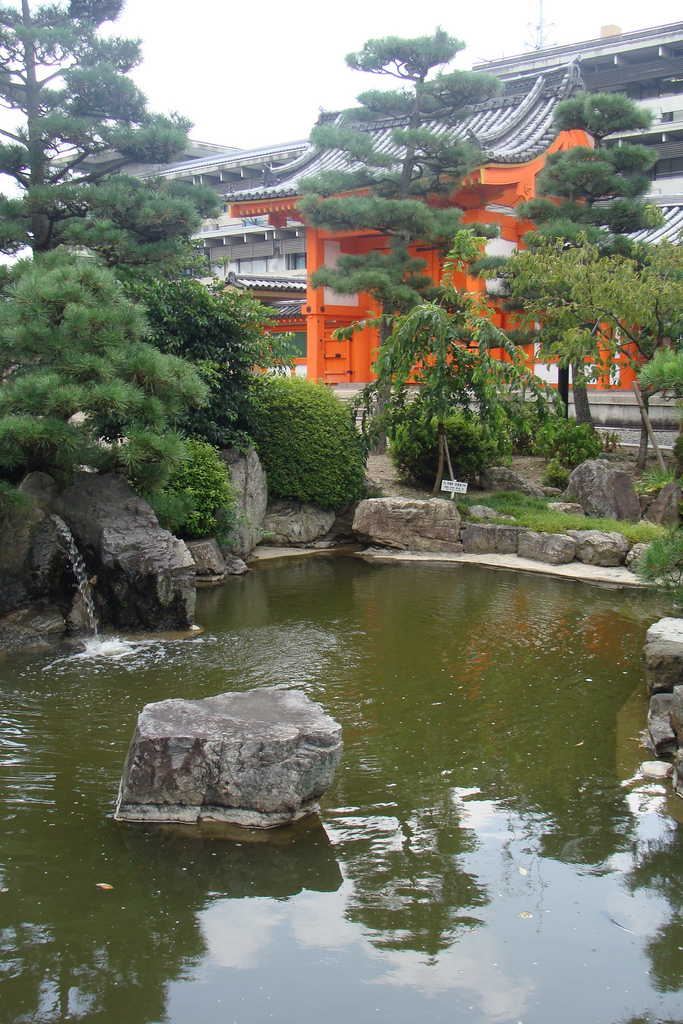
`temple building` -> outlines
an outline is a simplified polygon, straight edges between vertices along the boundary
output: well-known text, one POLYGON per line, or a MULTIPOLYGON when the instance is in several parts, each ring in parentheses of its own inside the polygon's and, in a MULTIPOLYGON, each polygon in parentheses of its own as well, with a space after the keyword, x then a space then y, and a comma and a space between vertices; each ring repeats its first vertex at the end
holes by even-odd
MULTIPOLYGON (((615 26, 608 27, 606 37, 566 47, 556 47, 475 67, 500 76, 504 87, 500 96, 473 107, 457 132, 481 149, 481 164, 452 192, 451 203, 463 210, 463 223, 483 222, 497 225, 500 234, 486 245, 491 255, 512 253, 531 224, 515 216, 517 204, 535 195, 535 180, 549 152, 591 143, 583 132, 557 132, 552 125, 555 105, 582 89, 624 91, 655 110, 656 125, 637 139, 655 147, 659 156, 653 172, 653 200, 662 206, 666 224, 648 240, 678 239, 683 222, 683 164, 683 108, 683 23, 622 35, 615 26)), ((389 240, 376 232, 333 234, 307 226, 298 208, 300 179, 341 165, 344 156, 335 152, 316 150, 307 140, 248 151, 222 150, 150 172, 211 185, 222 198, 223 214, 205 223, 197 237, 214 272, 230 287, 249 290, 271 308, 274 331, 294 331, 299 353, 297 372, 333 385, 363 383, 372 379, 372 360, 378 333, 368 328, 347 341, 334 340, 332 332, 378 310, 369 294, 339 295, 327 288, 312 289, 309 276, 321 265, 334 265, 340 255, 384 247, 389 240)), ((440 254, 436 247, 416 245, 413 252, 428 262, 428 272, 437 281, 441 275, 440 254)), ((483 289, 483 282, 463 275, 455 284, 471 291, 483 289)), ((552 381, 555 369, 536 362, 536 372, 552 381)), ((506 326, 506 314, 500 310, 495 313, 499 325, 506 326)), ((319 122, 335 118, 336 114, 322 113, 319 122)), ((390 128, 380 126, 375 131, 390 134, 390 128)))

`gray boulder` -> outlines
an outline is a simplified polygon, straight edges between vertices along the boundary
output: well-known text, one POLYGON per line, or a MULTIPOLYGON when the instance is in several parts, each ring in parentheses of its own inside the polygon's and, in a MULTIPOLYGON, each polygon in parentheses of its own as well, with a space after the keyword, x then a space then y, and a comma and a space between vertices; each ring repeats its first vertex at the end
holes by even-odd
POLYGON ((654 640, 645 644, 642 654, 644 664, 648 690, 650 694, 662 692, 672 692, 674 687, 683 684, 683 643, 664 640, 654 640))
POLYGON ((564 534, 556 534, 538 533, 530 530, 520 534, 518 541, 518 556, 554 565, 565 564, 574 560, 576 545, 572 538, 564 534))
POLYGON ((673 779, 673 787, 678 796, 683 796, 683 748, 679 748, 674 760, 673 779))
POLYGON ((663 640, 683 644, 683 618, 668 616, 660 619, 649 627, 646 634, 646 642, 649 643, 659 640, 663 640))
POLYGON ((617 566, 624 563, 629 550, 629 544, 627 540, 621 533, 592 530, 568 530, 568 534, 576 543, 576 558, 586 564, 601 566, 617 566))
POLYGON ((386 547, 419 552, 445 552, 458 553, 463 550, 459 540, 461 519, 455 503, 438 498, 423 500, 397 496, 382 498, 366 499, 359 502, 353 521, 353 532, 364 542, 386 547))
POLYGON ((571 515, 584 515, 582 506, 578 503, 574 502, 555 501, 553 502, 548 502, 548 508, 549 510, 571 515))
POLYGON ((6 652, 39 651, 48 649, 64 637, 67 627, 64 617, 58 608, 51 606, 40 608, 23 608, 0 618, 0 651, 6 652))
POLYGON ((631 571, 635 571, 636 565, 642 558, 649 547, 649 544, 641 543, 636 543, 631 548, 627 554, 625 560, 625 564, 631 571))
POLYGON ((672 694, 656 694, 651 699, 651 703, 657 699, 663 701, 668 700, 668 704, 667 711, 672 730, 681 745, 683 745, 683 686, 678 685, 673 688, 672 694))
POLYGON ((673 726, 670 711, 674 695, 666 693, 658 693, 651 696, 648 714, 648 730, 654 751, 659 756, 667 755, 676 751, 677 747, 676 733, 673 726))
POLYGON ((493 466, 480 472, 480 484, 484 490, 494 492, 518 491, 526 495, 537 497, 544 497, 544 491, 539 487, 524 480, 509 468, 501 466, 493 466))
POLYGON ((346 504, 335 511, 335 518, 331 528, 331 532, 334 537, 343 540, 349 540, 354 539, 353 528, 353 522, 359 502, 356 500, 346 504))
POLYGON ((567 489, 561 496, 561 501, 577 501, 586 515, 597 517, 606 517, 636 521, 641 518, 640 502, 627 473, 614 468, 606 459, 586 460, 571 473, 567 489))
POLYGON ((263 527, 268 536, 259 538, 264 544, 279 546, 307 546, 322 538, 330 531, 335 519, 335 511, 321 509, 313 504, 295 501, 279 500, 269 505, 263 523, 263 527))
POLYGON ((56 605, 66 614, 73 599, 77 584, 63 540, 51 515, 58 489, 54 480, 48 474, 35 472, 27 475, 18 488, 31 499, 31 507, 20 515, 0 516, 0 616, 30 604, 45 603, 56 605))
POLYGON ((503 514, 488 506, 479 504, 470 506, 469 511, 469 516, 475 519, 484 520, 500 519, 506 521, 515 522, 515 517, 511 515, 503 514))
POLYGON ((121 476, 85 474, 59 497, 56 506, 75 538, 89 573, 97 577, 93 595, 99 622, 131 630, 171 630, 188 628, 193 622, 196 592, 194 563, 184 543, 160 527, 150 506, 130 489, 121 476))
POLYGON ((173 699, 147 705, 140 715, 125 763, 116 808, 117 819, 133 821, 224 821, 251 827, 267 827, 288 823, 316 810, 319 799, 330 786, 342 752, 341 727, 301 691, 272 688, 241 693, 226 693, 199 701, 173 699))
POLYGON ((225 562, 228 575, 243 575, 247 573, 249 569, 245 562, 237 556, 233 555, 226 555, 225 562))
POLYGON ((244 559, 262 539, 264 519, 268 500, 267 481, 266 474, 254 449, 250 447, 245 454, 234 448, 221 450, 221 458, 226 463, 236 498, 237 523, 226 544, 220 545, 225 553, 231 553, 244 559))
POLYGON ((679 525, 679 507, 682 496, 681 487, 675 482, 670 482, 665 485, 646 511, 645 516, 648 520, 661 525, 679 525))
POLYGON ((526 532, 526 528, 500 525, 467 523, 462 529, 461 536, 463 549, 466 553, 481 554, 487 553, 510 554, 517 554, 520 534, 526 532))
POLYGON ((224 578, 227 572, 226 562, 214 537, 186 542, 186 546, 193 560, 197 577, 224 578))

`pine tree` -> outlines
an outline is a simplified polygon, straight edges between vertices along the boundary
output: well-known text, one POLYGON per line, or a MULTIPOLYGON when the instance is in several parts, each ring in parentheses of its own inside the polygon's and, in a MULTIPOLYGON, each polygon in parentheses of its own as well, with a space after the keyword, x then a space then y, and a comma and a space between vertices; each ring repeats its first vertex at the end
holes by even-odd
POLYGON ((460 211, 445 204, 465 174, 481 160, 478 149, 458 137, 456 128, 471 106, 498 93, 501 84, 492 75, 444 70, 465 45, 438 28, 433 35, 412 39, 393 37, 369 40, 361 50, 346 57, 347 66, 373 74, 396 77, 402 84, 395 90, 368 90, 357 97, 359 106, 344 112, 334 124, 318 124, 310 137, 319 149, 343 154, 345 168, 327 171, 304 181, 300 207, 310 225, 338 232, 357 231, 377 232, 386 246, 360 255, 343 254, 335 267, 321 267, 312 277, 313 286, 328 286, 340 293, 368 292, 378 303, 384 315, 380 329, 380 344, 391 334, 391 316, 405 312, 435 292, 435 284, 425 272, 426 262, 410 253, 408 248, 419 239, 424 244, 442 245, 446 253, 460 225, 460 211))
POLYGON ((209 189, 160 180, 147 183, 120 173, 131 165, 153 165, 175 160, 185 152, 190 123, 177 115, 155 115, 147 111, 145 97, 127 75, 141 60, 139 41, 100 36, 102 25, 119 17, 125 0, 74 0, 38 5, 22 0, 19 5, 0 5, 0 102, 20 116, 16 128, 0 128, 0 173, 13 178, 20 196, 0 197, 0 251, 12 254, 27 246, 37 253, 49 251, 61 244, 86 246, 100 253, 108 264, 158 262, 184 252, 189 235, 215 206, 215 196, 209 189))
POLYGON ((22 261, 12 270, 13 283, 0 307, 0 477, 5 478, 3 493, 27 471, 44 470, 66 481, 79 467, 124 473, 139 489, 148 490, 164 483, 169 472, 185 458, 184 443, 173 427, 189 406, 205 401, 206 389, 195 369, 177 356, 164 354, 144 340, 147 328, 142 307, 127 300, 113 273, 91 257, 80 256, 61 250, 22 261))
POLYGON ((646 228, 650 222, 650 211, 644 198, 650 187, 649 171, 657 157, 651 148, 631 143, 605 145, 605 138, 615 134, 650 127, 653 115, 619 93, 591 94, 585 92, 558 104, 554 116, 557 131, 581 129, 594 139, 594 146, 579 146, 549 154, 536 183, 537 197, 519 206, 518 216, 533 221, 536 226, 523 240, 531 249, 546 239, 574 241, 581 235, 604 251, 630 254, 631 242, 624 235, 646 228))

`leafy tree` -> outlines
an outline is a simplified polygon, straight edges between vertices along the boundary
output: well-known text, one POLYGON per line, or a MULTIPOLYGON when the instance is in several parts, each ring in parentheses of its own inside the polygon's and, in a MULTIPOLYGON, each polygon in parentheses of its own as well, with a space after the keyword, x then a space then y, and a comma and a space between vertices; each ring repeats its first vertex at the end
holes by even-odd
POLYGON ((60 251, 20 263, 13 272, 14 282, 0 308, 0 449, 0 476, 12 483, 29 470, 43 470, 65 480, 81 467, 124 473, 140 490, 149 490, 165 482, 169 471, 185 459, 185 445, 173 426, 189 404, 200 404, 207 392, 196 371, 182 359, 162 353, 144 341, 147 326, 141 308, 127 300, 111 272, 93 260, 60 251))
MULTIPOLYGON (((439 459, 433 494, 439 494, 446 459, 453 478, 446 438, 445 421, 458 410, 469 416, 476 405, 480 420, 491 436, 497 434, 514 411, 519 393, 530 396, 541 416, 547 413, 547 390, 528 367, 518 347, 491 321, 489 312, 479 299, 469 295, 459 295, 450 286, 446 290, 447 304, 437 301, 421 302, 408 313, 394 319, 392 333, 387 344, 379 349, 373 368, 378 378, 362 390, 359 400, 368 408, 373 406, 373 396, 380 391, 385 395, 385 413, 369 427, 371 431, 400 423, 417 385, 426 434, 431 430, 431 421, 436 419, 439 442, 439 459), (506 359, 499 359, 493 349, 503 349, 506 359)), ((462 269, 481 248, 483 239, 473 238, 466 232, 459 232, 447 260, 443 284, 448 285, 455 269, 462 269)), ((345 335, 374 321, 362 322, 338 334, 345 335)))
POLYGON ((125 0, 74 0, 36 5, 24 0, 17 4, 0 5, 0 102, 20 117, 15 128, 0 128, 0 173, 12 178, 20 195, 0 197, 0 251, 13 254, 28 246, 37 254, 64 244, 85 246, 99 253, 109 265, 157 262, 186 253, 187 239, 203 217, 215 209, 215 195, 207 188, 170 181, 143 181, 120 173, 131 165, 153 165, 175 160, 185 152, 190 123, 177 115, 157 115, 147 112, 145 97, 127 75, 141 60, 139 41, 99 36, 101 25, 118 18, 125 0))
POLYGON ((328 286, 340 293, 368 292, 381 307, 380 344, 391 334, 391 316, 408 311, 436 288, 425 271, 426 262, 408 252, 412 243, 443 244, 444 252, 460 225, 460 211, 445 205, 433 205, 430 200, 448 198, 464 175, 482 159, 478 148, 457 138, 456 128, 473 104, 487 100, 501 89, 498 80, 487 74, 444 70, 465 45, 438 28, 433 35, 412 39, 392 37, 367 41, 359 52, 347 55, 346 62, 350 68, 399 79, 400 89, 367 91, 358 96, 359 106, 346 111, 336 123, 315 126, 310 139, 321 149, 343 154, 345 168, 323 172, 302 182, 303 197, 299 205, 311 225, 339 232, 354 231, 376 232, 385 248, 375 247, 367 253, 342 255, 335 267, 321 267, 312 277, 313 286, 328 286))
POLYGON ((262 330, 270 321, 263 306, 250 296, 226 289, 219 281, 210 287, 190 278, 175 280, 159 279, 128 287, 129 294, 144 304, 150 328, 149 340, 163 352, 187 359, 197 367, 209 389, 208 403, 200 409, 190 408, 178 421, 186 432, 219 446, 248 444, 258 427, 257 400, 261 376, 254 371, 289 367, 294 353, 286 336, 274 336, 262 330))
MULTIPOLYGON (((651 148, 633 144, 605 145, 605 138, 616 133, 650 127, 652 115, 621 94, 584 92, 558 104, 553 116, 556 130, 583 130, 593 138, 593 146, 579 146, 549 154, 536 183, 536 197, 517 207, 518 216, 533 221, 536 227, 524 236, 525 245, 533 249, 550 239, 579 244, 584 237, 597 246, 601 254, 630 253, 632 244, 626 235, 656 223, 658 214, 644 198, 650 186, 648 172, 657 157, 651 148)), ((578 422, 593 423, 587 393, 584 356, 571 345, 565 349, 560 336, 545 324, 539 337, 546 351, 551 347, 562 371, 572 367, 575 408, 578 422)), ((549 288, 546 282, 537 282, 535 294, 543 294, 549 288)))
MULTIPOLYGON (((591 357, 591 373, 597 376, 609 373, 615 362, 628 360, 635 369, 648 362, 664 347, 678 349, 683 339, 683 254, 680 247, 665 242, 647 249, 635 249, 630 256, 602 253, 599 247, 585 240, 567 248, 563 241, 543 246, 535 251, 520 252, 510 259, 507 270, 513 296, 523 303, 527 323, 544 317, 550 337, 559 339, 548 346, 551 354, 559 353, 573 362, 591 357)), ((637 462, 642 470, 645 464, 647 434, 642 440, 637 462)))

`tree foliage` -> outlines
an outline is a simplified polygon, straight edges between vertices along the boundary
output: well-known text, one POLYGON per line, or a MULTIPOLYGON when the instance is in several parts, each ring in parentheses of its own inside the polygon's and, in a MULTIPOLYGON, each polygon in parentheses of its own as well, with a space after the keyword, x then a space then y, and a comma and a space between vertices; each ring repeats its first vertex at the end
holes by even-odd
MULTIPOLYGON (((444 301, 421 302, 408 313, 396 318, 387 344, 379 348, 373 368, 377 379, 364 388, 359 397, 365 408, 372 408, 379 393, 383 396, 384 413, 369 424, 371 435, 386 426, 395 429, 417 386, 426 427, 435 418, 439 437, 440 457, 434 492, 438 493, 443 472, 445 421, 457 411, 471 417, 474 407, 485 429, 493 436, 514 413, 519 402, 528 397, 542 417, 547 413, 549 392, 528 366, 518 347, 492 322, 489 310, 476 296, 458 294, 450 285, 455 270, 467 264, 481 248, 484 239, 473 238, 466 232, 459 232, 446 262, 444 301)), ((370 322, 364 321, 338 334, 344 336, 370 322)))
POLYGON ((320 150, 336 151, 344 157, 343 169, 327 171, 303 181, 303 197, 299 205, 311 225, 329 230, 378 232, 386 248, 375 247, 369 253, 341 255, 335 267, 321 267, 312 277, 313 286, 328 286, 340 293, 367 292, 380 304, 385 316, 407 311, 435 288, 432 280, 425 272, 426 262, 408 253, 409 246, 417 240, 447 246, 460 226, 460 210, 431 204, 429 200, 450 195, 465 174, 482 159, 478 148, 460 139, 455 129, 474 103, 482 102, 499 92, 500 84, 492 75, 445 70, 464 45, 439 28, 433 35, 413 39, 391 38, 368 40, 360 51, 345 58, 351 68, 400 80, 399 89, 366 91, 358 96, 359 106, 344 112, 335 122, 316 125, 310 138, 320 150))
POLYGON ((215 206, 215 195, 206 187, 189 188, 185 183, 158 180, 144 181, 120 173, 129 166, 150 166, 175 160, 186 150, 189 122, 175 114, 166 116, 148 113, 145 97, 127 76, 141 61, 139 41, 101 36, 100 27, 120 16, 124 0, 80 0, 35 4, 25 1, 0 5, 0 102, 19 116, 16 126, 0 128, 0 172, 12 178, 20 194, 0 197, 0 252, 15 253, 28 245, 35 252, 46 252, 62 244, 85 246, 99 253, 108 264, 159 262, 184 253, 188 237, 215 206))
POLYGON ((0 474, 11 482, 30 470, 45 470, 64 480, 80 468, 122 472, 143 491, 164 483, 169 471, 185 459, 184 441, 173 428, 188 406, 203 402, 207 390, 194 369, 182 359, 162 353, 144 340, 147 327, 141 308, 127 300, 111 272, 93 260, 60 251, 18 264, 7 298, 0 304, 0 372, 4 382, 0 392, 0 474))
POLYGON ((507 267, 512 294, 522 301, 527 322, 543 317, 549 331, 560 340, 550 344, 550 353, 566 360, 591 357, 589 372, 594 378, 609 372, 615 360, 626 361, 635 368, 648 361, 664 346, 677 348, 683 336, 683 254, 680 248, 665 241, 648 249, 635 249, 631 256, 607 255, 585 239, 570 247, 561 242, 514 254, 507 267))
POLYGON ((129 293, 146 307, 150 330, 149 339, 160 351, 187 359, 195 365, 208 387, 208 403, 200 409, 190 407, 178 422, 187 432, 218 446, 248 444, 258 427, 257 399, 261 382, 258 370, 289 367, 294 353, 286 337, 264 333, 264 326, 270 323, 263 306, 249 295, 226 289, 219 281, 208 287, 198 281, 185 277, 175 281, 160 279, 129 286, 129 293))
POLYGON ((605 145, 605 138, 616 133, 646 128, 651 124, 652 114, 621 94, 584 92, 558 104, 553 118, 557 131, 577 129, 587 132, 594 140, 594 146, 579 146, 550 153, 536 181, 536 198, 520 205, 518 215, 533 221, 536 227, 525 236, 525 242, 532 248, 548 238, 575 241, 584 236, 605 252, 630 252, 631 244, 624 235, 653 225, 658 215, 644 198, 650 187, 648 172, 657 157, 652 148, 629 143, 605 145))

